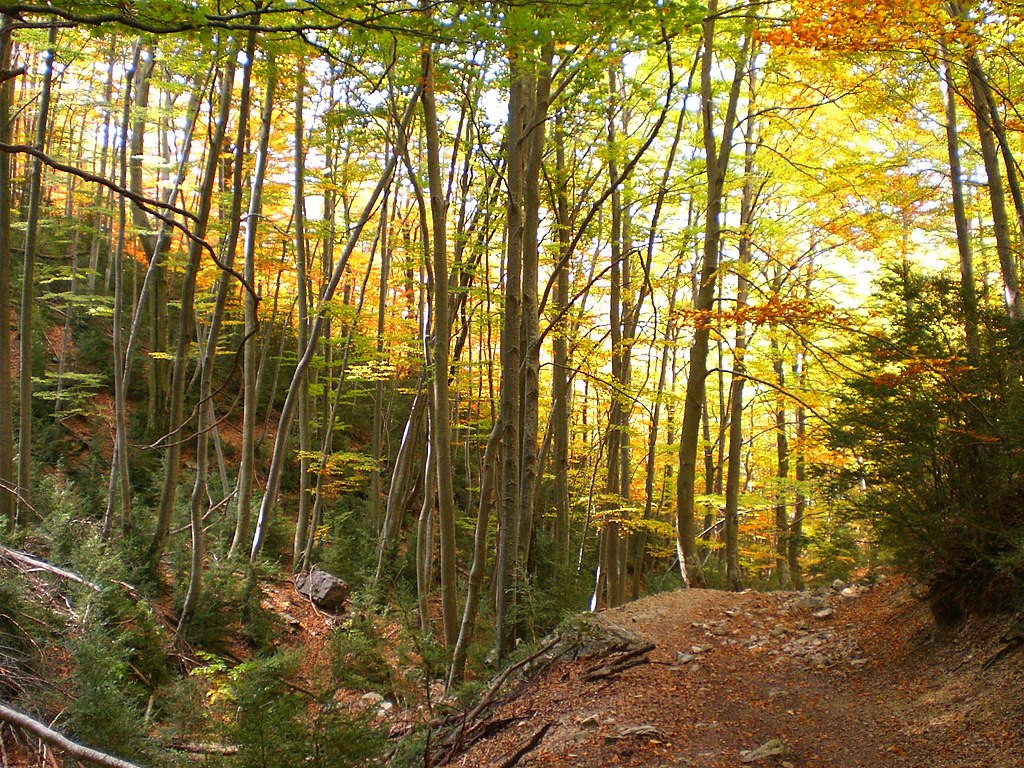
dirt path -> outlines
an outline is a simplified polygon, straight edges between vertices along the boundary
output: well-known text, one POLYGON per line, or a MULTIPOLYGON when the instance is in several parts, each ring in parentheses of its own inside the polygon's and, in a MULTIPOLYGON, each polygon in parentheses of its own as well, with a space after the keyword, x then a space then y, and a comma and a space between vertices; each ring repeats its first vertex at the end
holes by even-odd
POLYGON ((814 594, 690 591, 654 596, 600 615, 600 620, 655 644, 645 663, 608 677, 586 681, 584 673, 594 662, 557 662, 492 714, 492 720, 508 719, 509 724, 450 763, 457 766, 646 766, 719 768, 745 766, 876 768, 902 766, 928 768, 1021 768, 1024 756, 1024 653, 1014 654, 985 671, 981 665, 999 648, 997 624, 975 623, 950 636, 937 635, 926 612, 903 584, 888 582, 873 589, 854 588, 814 594), (537 746, 523 750, 543 731, 537 746))

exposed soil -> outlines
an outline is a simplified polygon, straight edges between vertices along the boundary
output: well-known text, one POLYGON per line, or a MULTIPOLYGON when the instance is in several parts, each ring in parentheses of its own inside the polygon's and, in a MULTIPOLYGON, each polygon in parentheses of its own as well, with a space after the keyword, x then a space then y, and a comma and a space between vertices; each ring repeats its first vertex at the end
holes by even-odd
POLYGON ((1019 768, 1024 765, 1024 651, 1011 652, 986 669, 982 666, 1004 646, 999 637, 1006 619, 975 619, 956 631, 938 632, 925 608, 903 581, 892 578, 873 588, 834 589, 815 593, 729 593, 695 590, 659 595, 599 615, 597 624, 653 644, 644 663, 594 679, 595 659, 557 660, 486 715, 497 731, 450 761, 453 766, 645 766, 722 768, 750 764, 755 766, 874 768, 901 766, 937 768, 1019 768))

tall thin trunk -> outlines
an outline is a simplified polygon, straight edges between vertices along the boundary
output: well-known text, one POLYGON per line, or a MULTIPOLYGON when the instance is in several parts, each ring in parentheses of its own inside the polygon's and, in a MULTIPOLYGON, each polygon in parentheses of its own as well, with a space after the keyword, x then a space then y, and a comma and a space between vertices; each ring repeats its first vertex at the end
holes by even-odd
POLYGON ((220 92, 216 125, 210 143, 199 194, 196 221, 193 227, 194 239, 190 240, 185 273, 182 282, 178 336, 173 366, 169 413, 170 432, 167 437, 167 450, 156 525, 147 556, 151 568, 155 571, 166 545, 174 509, 181 466, 181 448, 184 429, 184 409, 185 389, 188 376, 188 353, 194 330, 194 304, 197 278, 204 250, 204 242, 216 187, 217 172, 231 106, 232 78, 225 77, 220 92))
POLYGON ((685 581, 690 587, 704 587, 705 579, 696 544, 694 519, 695 511, 695 474, 701 411, 704 400, 710 330, 710 314, 716 298, 724 180, 731 152, 739 95, 746 72, 755 6, 748 8, 742 46, 734 67, 734 73, 719 145, 715 136, 712 72, 715 21, 718 11, 718 0, 710 0, 707 15, 703 24, 704 35, 701 68, 701 102, 704 147, 706 159, 707 203, 700 282, 695 304, 698 320, 693 336, 683 415, 680 431, 679 470, 677 481, 677 544, 681 570, 685 581))
MULTIPOLYGON (((12 391, 11 359, 12 345, 10 321, 11 305, 11 224, 10 220, 11 202, 11 155, 0 154, 0 514, 9 532, 16 526, 16 493, 13 454, 12 391)), ((11 107, 13 80, 8 79, 0 83, 0 143, 10 143, 11 127, 11 107)), ((4 15, 0 24, 0 71, 9 71, 11 67, 11 16, 4 15)))
POLYGON ((741 485, 742 454, 744 449, 743 430, 744 392, 748 335, 744 311, 748 303, 749 289, 748 272, 751 260, 754 207, 753 163, 755 148, 754 134, 755 72, 751 70, 748 80, 748 115, 743 127, 744 135, 744 181, 741 201, 737 272, 736 322, 733 355, 733 371, 730 386, 730 402, 731 406, 725 508, 725 535, 726 581, 729 588, 737 591, 742 588, 743 579, 739 559, 739 500, 741 485))
POLYGON ((1013 247, 1005 201, 1005 193, 991 116, 989 109, 990 89, 977 54, 968 59, 967 67, 975 104, 974 112, 980 141, 980 147, 988 182, 988 193, 993 221, 993 230, 1004 286, 1004 300, 1008 318, 1014 322, 1024 319, 1024 299, 1021 295, 1016 258, 1013 247))
MULTIPOLYGON (((555 512, 554 538, 559 576, 563 584, 568 576, 570 538, 569 467, 570 433, 569 429, 570 385, 568 342, 565 331, 560 329, 555 335, 553 342, 552 399, 554 442, 555 512)), ((564 257, 569 244, 571 227, 567 186, 564 140, 560 118, 556 123, 556 161, 557 187, 555 211, 559 252, 558 274, 553 308, 557 317, 563 315, 569 306, 569 268, 564 257)))
POLYGON ((547 117, 550 98, 554 43, 549 41, 542 51, 537 73, 529 79, 532 86, 527 131, 523 137, 524 149, 523 204, 521 342, 523 358, 519 373, 521 380, 521 451, 518 547, 521 562, 528 565, 536 509, 534 504, 540 473, 538 437, 539 429, 539 379, 540 361, 538 280, 539 276, 540 179, 545 142, 547 117))
POLYGON ((521 62, 510 51, 509 62, 512 72, 509 97, 509 116, 506 129, 507 175, 505 297, 500 346, 501 350, 500 419, 502 426, 502 487, 499 507, 497 553, 495 576, 496 651, 499 658, 504 658, 512 647, 513 631, 514 576, 517 563, 520 502, 520 462, 521 456, 519 371, 522 357, 521 345, 524 169, 525 161, 523 124, 526 105, 526 91, 527 78, 521 62))
MULTIPOLYGON (((294 193, 293 216, 297 293, 298 300, 297 349, 303 350, 307 342, 309 282, 307 275, 307 254, 305 224, 305 187, 304 183, 305 165, 303 109, 305 101, 305 79, 303 71, 304 61, 300 58, 296 82, 294 130, 294 193)), ((311 417, 309 391, 309 375, 307 370, 300 378, 297 411, 299 446, 299 497, 297 501, 297 518, 293 546, 293 569, 297 571, 302 568, 310 516, 310 456, 311 446, 310 423, 311 417)), ((264 113, 269 127, 269 110, 264 113)))
MULTIPOLYGON (((97 173, 101 178, 106 176, 110 143, 111 112, 109 106, 112 102, 117 38, 111 34, 107 60, 107 74, 102 99, 104 119, 99 132, 100 138, 100 166, 97 173)), ((99 256, 102 242, 105 217, 103 210, 103 202, 108 190, 97 184, 93 205, 95 210, 90 250, 87 286, 90 293, 95 291, 99 270, 99 256)))
MULTIPOLYGON (((258 328, 257 310, 259 297, 246 289, 243 296, 243 330, 246 341, 242 351, 242 417, 239 465, 235 493, 235 526, 228 554, 229 559, 234 559, 247 543, 249 535, 255 465, 256 429, 256 414, 259 398, 258 376, 257 371, 259 367, 255 334, 258 328)), ((247 37, 245 62, 242 74, 237 133, 233 161, 232 191, 226 247, 231 254, 235 253, 241 229, 244 177, 244 163, 249 133, 248 129, 251 107, 251 78, 258 37, 253 29, 247 37)), ((243 247, 243 279, 250 288, 256 289, 255 253, 243 247)), ((274 297, 273 314, 277 311, 281 272, 279 272, 274 297)), ((265 334, 268 344, 273 334, 269 332, 265 334)))
MULTIPOLYGON (((306 346, 298 361, 282 407, 270 465, 268 469, 266 490, 260 505, 257 521, 250 550, 250 562, 255 562, 261 551, 267 528, 276 505, 281 474, 288 451, 287 445, 297 404, 300 381, 315 355, 325 321, 325 310, 333 297, 364 229, 370 219, 385 188, 389 185, 400 154, 396 148, 391 154, 375 187, 369 195, 360 218, 354 223, 343 251, 335 265, 329 281, 324 289, 311 326, 306 346)), ((405 133, 421 92, 419 88, 413 93, 398 130, 405 133)))
POLYGON ((966 344, 969 362, 976 363, 980 357, 980 349, 978 325, 978 302, 974 282, 970 224, 966 212, 963 188, 963 179, 960 155, 956 105, 956 94, 949 63, 948 50, 944 40, 940 39, 939 77, 945 103, 945 130, 950 172, 951 191, 961 278, 960 285, 960 295, 964 318, 966 344))
POLYGON ((449 318, 448 261, 446 227, 447 204, 445 198, 440 160, 440 142, 434 88, 434 61, 430 47, 425 47, 422 56, 424 87, 422 98, 427 154, 428 185, 430 199, 431 233, 434 291, 433 311, 434 319, 433 350, 433 409, 430 434, 436 481, 441 557, 441 590, 445 645, 453 650, 458 637, 458 613, 456 581, 455 510, 452 477, 449 376, 451 324, 449 318))
MULTIPOLYGON (((19 489, 17 519, 24 522, 30 513, 32 426, 32 354, 35 254, 41 210, 41 191, 42 161, 38 156, 30 160, 29 196, 24 243, 21 294, 20 322, 19 441, 18 483, 19 489)), ((44 151, 48 128, 54 53, 57 35, 57 26, 49 28, 43 64, 34 145, 40 151, 44 151)))

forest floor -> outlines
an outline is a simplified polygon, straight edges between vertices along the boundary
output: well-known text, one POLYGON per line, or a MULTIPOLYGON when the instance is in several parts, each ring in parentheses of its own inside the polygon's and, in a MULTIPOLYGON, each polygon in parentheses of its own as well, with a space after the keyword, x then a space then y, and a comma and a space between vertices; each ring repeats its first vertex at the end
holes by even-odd
POLYGON ((1024 764, 1024 650, 1018 649, 985 666, 1005 645, 1000 639, 1007 618, 972 619, 956 630, 939 631, 911 585, 892 577, 871 588, 839 586, 814 593, 731 593, 695 590, 656 595, 598 615, 594 629, 635 638, 631 650, 589 659, 586 654, 557 658, 495 703, 476 732, 489 734, 449 759, 458 768, 510 766, 626 766, 730 768, 746 765, 791 768, 843 767, 1018 768, 1024 764))

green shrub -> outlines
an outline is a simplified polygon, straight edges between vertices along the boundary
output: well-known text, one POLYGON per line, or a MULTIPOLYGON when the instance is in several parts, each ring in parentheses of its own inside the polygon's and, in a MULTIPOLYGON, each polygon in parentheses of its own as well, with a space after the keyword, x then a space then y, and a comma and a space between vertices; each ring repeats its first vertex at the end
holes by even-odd
POLYGON ((961 321, 948 310, 958 306, 957 279, 917 273, 904 267, 896 269, 878 285, 876 312, 886 320, 884 331, 866 335, 852 353, 862 366, 862 375, 848 379, 830 428, 831 446, 847 453, 851 460, 838 474, 834 497, 852 511, 852 520, 870 525, 878 542, 896 562, 928 584, 936 618, 954 622, 967 610, 993 606, 1013 596, 1024 582, 1024 561, 1014 556, 1024 532, 1024 480, 1019 471, 1019 456, 1024 447, 1024 399, 1019 372, 1020 353, 1013 333, 999 326, 1000 316, 992 315, 982 339, 981 357, 972 364, 965 356, 961 321))
POLYGON ((74 669, 72 680, 72 694, 69 699, 67 729, 80 741, 103 751, 133 760, 146 759, 144 711, 146 699, 144 692, 131 668, 127 650, 100 628, 93 627, 86 630, 72 646, 74 669))
POLYGON ((388 662, 384 638, 375 625, 373 615, 361 616, 357 612, 345 625, 334 632, 331 637, 332 675, 337 684, 348 689, 389 693, 394 693, 395 682, 392 670, 388 662))
POLYGON ((286 682, 295 672, 296 660, 291 656, 278 655, 270 658, 248 661, 235 668, 231 674, 230 696, 237 707, 237 717, 230 729, 231 740, 240 748, 232 763, 239 768, 274 768, 303 765, 308 754, 304 724, 305 702, 286 682))

